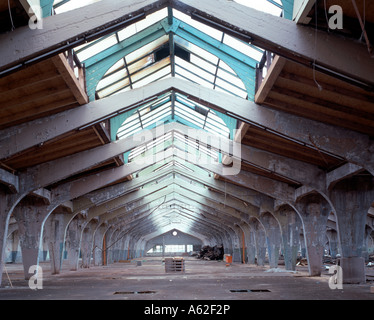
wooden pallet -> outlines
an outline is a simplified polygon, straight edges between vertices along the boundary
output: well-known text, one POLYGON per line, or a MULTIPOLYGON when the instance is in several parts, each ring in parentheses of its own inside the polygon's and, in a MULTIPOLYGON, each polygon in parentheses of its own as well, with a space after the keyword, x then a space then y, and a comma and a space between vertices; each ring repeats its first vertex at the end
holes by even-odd
POLYGON ((165 271, 166 273, 173 272, 185 272, 185 265, 184 260, 185 259, 177 257, 179 258, 165 258, 165 271))

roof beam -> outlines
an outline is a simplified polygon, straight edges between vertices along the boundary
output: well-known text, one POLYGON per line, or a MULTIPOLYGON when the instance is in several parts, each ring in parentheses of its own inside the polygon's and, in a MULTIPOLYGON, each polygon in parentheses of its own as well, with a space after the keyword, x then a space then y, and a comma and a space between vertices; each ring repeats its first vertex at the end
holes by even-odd
POLYGON ((13 193, 17 193, 19 190, 19 177, 5 170, 0 168, 0 183, 3 184, 8 187, 11 192, 13 193))
POLYGON ((237 37, 240 36, 245 37, 253 44, 291 60, 303 63, 304 65, 326 68, 326 73, 330 70, 357 81, 361 84, 373 89, 374 83, 374 61, 368 53, 365 45, 322 31, 317 31, 313 28, 296 24, 294 21, 271 15, 234 2, 228 2, 224 0, 177 0, 173 2, 173 7, 189 14, 195 19, 202 21, 237 37), (362 68, 363 64, 367 67, 362 68))
POLYGON ((311 18, 307 16, 315 4, 315 0, 295 0, 294 2, 293 15, 293 19, 296 23, 303 24, 308 24, 311 20, 311 18))
POLYGON ((351 163, 348 163, 344 165, 328 173, 327 172, 326 181, 326 185, 327 189, 331 189, 336 183, 342 180, 350 177, 360 173, 365 170, 365 169, 359 166, 355 165, 351 163))
MULTIPOLYGON (((66 157, 51 161, 29 168, 19 176, 22 182, 21 186, 26 190, 32 190, 50 185, 63 179, 83 171, 125 152, 145 143, 150 142, 156 137, 163 135, 165 131, 161 131, 155 128, 145 134, 142 132, 133 136, 120 140, 66 157)), ((145 164, 143 163, 135 163, 131 165, 134 169, 138 167, 138 170, 144 168, 145 164)), ((170 125, 165 125, 166 133, 171 129, 170 125)), ((167 153, 162 155, 165 157, 162 160, 168 157, 167 153)))
POLYGON ((0 131, 0 159, 6 158, 17 153, 47 141, 68 132, 115 115, 119 112, 132 109, 166 91, 174 90, 188 96, 191 100, 195 100, 203 104, 251 125, 259 126, 265 130, 291 139, 312 148, 318 147, 320 151, 326 151, 339 156, 355 164, 374 170, 374 144, 367 135, 331 125, 325 124, 261 106, 249 101, 197 85, 181 79, 173 78, 159 81, 141 88, 89 103, 78 108, 40 119, 25 124, 0 131))
POLYGON ((124 0, 120 2, 116 0, 103 0, 96 3, 64 13, 48 17, 43 20, 43 28, 32 30, 27 26, 19 28, 13 31, 11 35, 8 34, 0 35, 0 54, 1 58, 0 67, 0 76, 7 73, 57 54, 120 29, 145 17, 146 15, 156 11, 166 6, 168 1, 164 0, 124 0), (82 17, 84 17, 84 23, 82 23, 82 17))

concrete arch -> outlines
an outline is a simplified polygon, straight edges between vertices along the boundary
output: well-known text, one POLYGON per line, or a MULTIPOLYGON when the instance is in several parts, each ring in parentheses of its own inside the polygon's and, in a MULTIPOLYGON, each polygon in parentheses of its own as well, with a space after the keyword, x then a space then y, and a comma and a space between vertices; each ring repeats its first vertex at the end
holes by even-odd
POLYGON ((266 236, 265 229, 263 225, 259 219, 255 217, 251 217, 248 223, 249 225, 252 229, 254 233, 255 244, 256 250, 256 261, 258 266, 264 266, 265 264, 266 255, 267 249, 266 236))
POLYGON ((286 270, 291 270, 295 272, 298 253, 300 246, 300 235, 302 227, 302 221, 298 213, 294 209, 293 207, 288 204, 283 204, 276 208, 274 212, 274 216, 276 216, 280 226, 282 242, 282 250, 284 258, 286 270))
POLYGON ((278 265, 280 251, 281 247, 280 248, 281 242, 281 231, 279 222, 274 215, 267 211, 260 214, 259 220, 260 220, 265 230, 268 253, 269 264, 271 268, 276 268, 278 265))
POLYGON ((321 276, 322 259, 324 252, 324 244, 326 233, 326 229, 328 217, 331 211, 331 207, 322 195, 317 192, 311 192, 299 198, 296 202, 295 206, 303 222, 303 227, 308 263, 309 274, 312 276, 321 276))

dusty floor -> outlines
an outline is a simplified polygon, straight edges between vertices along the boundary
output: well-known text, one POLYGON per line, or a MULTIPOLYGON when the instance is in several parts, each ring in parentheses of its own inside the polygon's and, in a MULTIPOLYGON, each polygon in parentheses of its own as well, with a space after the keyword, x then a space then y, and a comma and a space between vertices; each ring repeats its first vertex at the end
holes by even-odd
POLYGON ((28 281, 23 279, 23 270, 21 264, 6 264, 7 275, 4 271, 3 278, 3 286, 0 290, 0 300, 148 300, 156 301, 167 300, 306 300, 374 300, 374 293, 370 293, 370 286, 374 286, 374 268, 367 268, 367 283, 360 285, 343 285, 343 289, 330 290, 328 281, 331 276, 326 269, 321 277, 308 277, 306 266, 298 267, 296 273, 284 272, 267 272, 270 267, 259 267, 234 263, 228 267, 223 261, 203 261, 192 258, 186 258, 186 272, 177 274, 165 273, 164 265, 161 258, 144 258, 125 263, 116 263, 110 266, 96 267, 74 271, 70 271, 64 266, 60 275, 50 275, 50 263, 40 263, 43 270, 43 288, 38 290, 31 290, 28 285, 28 281), (136 265, 141 260, 141 266, 136 265))

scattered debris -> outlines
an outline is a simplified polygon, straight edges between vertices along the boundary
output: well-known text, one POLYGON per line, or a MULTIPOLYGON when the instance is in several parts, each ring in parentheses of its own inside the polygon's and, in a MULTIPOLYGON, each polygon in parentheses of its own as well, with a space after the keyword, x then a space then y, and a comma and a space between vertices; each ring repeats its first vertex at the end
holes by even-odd
POLYGON ((208 260, 223 260, 224 252, 223 246, 222 245, 220 246, 213 246, 215 247, 207 246, 203 246, 200 252, 196 257, 199 259, 208 260))
POLYGON ((273 273, 282 273, 280 272, 285 273, 285 272, 288 273, 297 273, 297 271, 283 269, 281 268, 272 268, 267 270, 264 272, 273 273))
POLYGON ((334 258, 329 255, 324 255, 323 258, 323 264, 335 264, 333 265, 337 264, 338 258, 334 258))
POLYGON ((307 259, 305 258, 301 258, 301 257, 296 260, 298 261, 296 265, 299 266, 304 266, 308 265, 307 259))
POLYGON ((369 262, 367 265, 367 267, 374 267, 374 262, 369 262))

